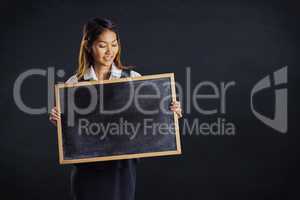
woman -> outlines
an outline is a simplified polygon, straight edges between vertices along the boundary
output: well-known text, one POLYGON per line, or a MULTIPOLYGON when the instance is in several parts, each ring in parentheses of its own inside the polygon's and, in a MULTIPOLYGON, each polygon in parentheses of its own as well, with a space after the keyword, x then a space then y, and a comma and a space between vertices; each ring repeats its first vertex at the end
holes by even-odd
MULTIPOLYGON (((110 20, 106 19, 95 18, 89 21, 84 27, 82 40, 80 48, 79 59, 79 65, 76 74, 68 79, 66 83, 75 83, 80 81, 112 79, 124 77, 133 77, 142 76, 137 72, 135 71, 123 66, 120 59, 121 49, 120 39, 115 25, 110 20)), ((136 176, 136 164, 137 159, 127 159, 129 160, 110 161, 80 164, 74 165, 71 178, 72 184, 71 183, 73 197, 77 200, 84 200, 91 199, 95 200, 99 199, 110 200, 134 200, 136 176)), ((56 127, 56 121, 60 119, 60 114, 55 106, 51 111, 50 116, 50 120, 56 127)), ((174 101, 170 107, 171 110, 177 114, 179 118, 182 116, 181 111, 180 102, 174 101)))

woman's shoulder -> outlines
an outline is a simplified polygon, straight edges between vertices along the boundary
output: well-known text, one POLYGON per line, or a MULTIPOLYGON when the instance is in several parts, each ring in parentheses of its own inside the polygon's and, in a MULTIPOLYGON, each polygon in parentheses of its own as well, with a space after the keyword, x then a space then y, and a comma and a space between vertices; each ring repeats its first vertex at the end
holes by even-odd
POLYGON ((141 74, 133 70, 131 70, 130 75, 132 77, 136 77, 143 76, 141 74))
POLYGON ((74 75, 69 78, 65 83, 77 83, 78 81, 78 79, 75 73, 74 75))

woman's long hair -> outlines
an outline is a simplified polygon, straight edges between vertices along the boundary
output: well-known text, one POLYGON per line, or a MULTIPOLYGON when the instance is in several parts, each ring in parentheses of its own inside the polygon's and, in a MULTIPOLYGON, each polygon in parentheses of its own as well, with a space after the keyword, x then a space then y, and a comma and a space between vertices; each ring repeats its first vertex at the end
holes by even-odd
POLYGON ((118 32, 117 27, 111 20, 107 19, 97 18, 96 18, 89 20, 84 26, 82 39, 80 47, 78 63, 78 67, 76 73, 77 78, 80 79, 82 78, 86 70, 92 65, 94 65, 94 60, 92 54, 92 49, 91 49, 93 42, 97 39, 100 34, 108 30, 114 32, 115 34, 116 32, 119 49, 114 60, 115 65, 120 69, 127 69, 130 67, 126 67, 122 65, 120 56, 121 54, 121 44, 118 32))

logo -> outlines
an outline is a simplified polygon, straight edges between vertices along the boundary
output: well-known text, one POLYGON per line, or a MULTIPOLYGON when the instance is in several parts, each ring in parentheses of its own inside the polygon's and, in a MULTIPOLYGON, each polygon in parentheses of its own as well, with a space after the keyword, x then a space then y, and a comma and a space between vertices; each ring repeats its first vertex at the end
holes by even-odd
POLYGON ((283 87, 287 85, 287 82, 288 84, 287 75, 288 67, 286 66, 274 72, 273 75, 272 80, 274 80, 274 83, 272 84, 271 78, 269 75, 260 80, 253 88, 251 92, 251 96, 250 101, 251 105, 251 109, 256 118, 258 119, 268 126, 282 133, 287 133, 288 129, 288 113, 287 115, 288 103, 287 99, 288 93, 288 89, 283 87), (255 110, 254 108, 253 99, 254 95, 259 92, 262 92, 267 89, 273 89, 274 89, 275 95, 275 101, 274 118, 272 119, 263 115, 255 110), (274 87, 272 88, 272 86, 276 86, 274 87))
MULTIPOLYGON (((230 102, 229 96, 234 94, 230 92, 235 89, 239 84, 233 80, 226 82, 222 81, 216 82, 204 80, 192 85, 192 77, 191 68, 187 66, 185 76, 185 84, 175 83, 178 99, 184 102, 184 106, 185 114, 192 114, 192 111, 202 116, 199 118, 187 118, 183 119, 183 135, 229 135, 236 135, 238 127, 235 122, 231 120, 230 115, 227 111, 227 106, 230 102)), ((288 67, 287 66, 275 71, 271 74, 266 76, 257 82, 251 90, 250 103, 251 110, 256 118, 269 127, 281 133, 287 133, 288 129, 288 90, 287 86, 288 82, 288 67), (271 107, 272 117, 263 114, 263 111, 257 110, 256 107, 259 104, 254 101, 256 94, 272 94, 274 104, 274 108, 271 107)), ((39 115, 47 113, 54 107, 54 86, 56 78, 64 78, 65 74, 64 70, 53 67, 48 67, 47 70, 39 68, 35 68, 27 70, 19 75, 14 84, 13 92, 13 96, 15 103, 22 112, 33 115, 39 115), (48 102, 42 107, 37 108, 27 104, 23 101, 22 92, 21 93, 23 83, 29 78, 35 75, 42 76, 48 84, 48 90, 45 90, 48 97, 48 102)), ((144 95, 139 95, 136 92, 128 101, 135 104, 136 108, 145 114, 150 114, 153 112, 157 112, 156 107, 152 110, 146 110, 141 107, 138 98, 149 98, 144 95)), ((68 109, 71 113, 69 119, 74 119, 75 113, 88 112, 77 107, 74 100, 75 91, 70 93, 69 102, 75 109, 68 109)), ((83 130, 92 130, 96 129, 100 131, 105 128, 100 125, 83 123, 83 130)), ((153 94, 158 95, 150 97, 156 98, 164 94, 160 92, 156 85, 150 85, 154 87, 153 94)), ((96 105, 94 99, 90 103, 87 108, 95 108, 96 105)), ((117 110, 105 111, 108 112, 120 112, 117 110)), ((249 108, 249 104, 240 103, 249 108)), ((127 103, 124 108, 118 109, 126 109, 128 105, 127 103)), ((163 103, 166 98, 162 98, 163 103)), ((170 110, 160 110, 168 112, 170 110)), ((249 99, 248 95, 244 98, 249 99)), ((160 105, 164 105, 162 102, 160 105)), ((99 109, 103 109, 101 106, 99 109)))

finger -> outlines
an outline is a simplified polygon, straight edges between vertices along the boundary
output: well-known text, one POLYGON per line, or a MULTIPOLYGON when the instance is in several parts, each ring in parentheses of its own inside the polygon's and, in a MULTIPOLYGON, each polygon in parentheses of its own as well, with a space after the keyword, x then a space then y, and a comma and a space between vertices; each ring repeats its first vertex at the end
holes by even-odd
POLYGON ((57 107, 55 107, 51 109, 51 112, 59 113, 61 112, 59 112, 57 107))
POLYGON ((54 120, 53 118, 51 119, 50 120, 51 123, 56 125, 56 120, 54 120))
POLYGON ((61 119, 60 116, 56 115, 54 115, 53 118, 55 120, 60 120, 61 119))
POLYGON ((181 109, 180 111, 175 111, 178 115, 182 115, 181 109))
POLYGON ((177 107, 176 112, 181 113, 182 111, 179 107, 178 109, 177 107))
POLYGON ((177 113, 177 114, 181 114, 182 112, 182 110, 180 109, 171 109, 171 111, 177 113))
POLYGON ((53 113, 59 114, 61 113, 57 110, 54 110, 53 113))
POLYGON ((56 120, 59 119, 60 119, 60 115, 55 113, 51 113, 50 116, 51 118, 56 120))
POLYGON ((171 111, 176 110, 176 107, 172 106, 170 106, 170 110, 173 110, 171 111))
POLYGON ((176 112, 176 114, 180 117, 182 117, 182 112, 180 111, 182 110, 176 112))
POLYGON ((180 107, 176 106, 170 106, 170 109, 182 109, 180 107))
POLYGON ((53 113, 53 115, 61 117, 60 116, 62 115, 59 113, 53 113))
POLYGON ((176 103, 172 104, 169 106, 180 106, 180 104, 176 103))
POLYGON ((57 108, 56 110, 56 107, 55 107, 51 109, 51 112, 56 112, 57 108))
POLYGON ((180 105, 178 104, 174 104, 174 107, 180 107, 180 105))
POLYGON ((178 101, 173 101, 172 104, 175 105, 180 105, 180 102, 178 101))
POLYGON ((54 116, 54 114, 58 115, 62 114, 57 110, 53 110, 52 112, 51 110, 51 114, 53 114, 54 116))
POLYGON ((177 109, 175 110, 177 113, 181 113, 183 111, 181 109, 177 109))

